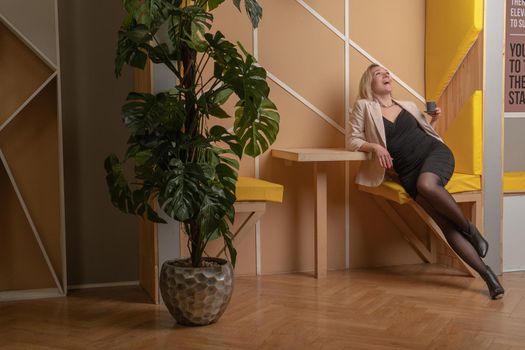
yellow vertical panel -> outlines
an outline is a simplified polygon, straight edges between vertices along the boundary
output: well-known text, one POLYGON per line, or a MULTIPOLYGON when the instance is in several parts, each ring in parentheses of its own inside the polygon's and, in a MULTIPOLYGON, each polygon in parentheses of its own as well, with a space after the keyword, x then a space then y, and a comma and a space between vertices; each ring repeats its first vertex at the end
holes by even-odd
POLYGON ((483 26, 483 0, 427 0, 426 11, 426 32, 425 63, 426 95, 428 100, 437 100, 447 86, 481 31, 483 26))
POLYGON ((465 105, 461 109, 456 117, 449 126, 444 136, 444 140, 453 152, 455 159, 455 171, 461 173, 477 175, 482 175, 482 158, 483 146, 482 137, 483 131, 482 116, 483 94, 481 90, 477 89, 465 105))
MULTIPOLYGON (((424 62, 425 28, 425 0, 398 0, 394 1, 376 0, 351 0, 349 9, 350 25, 350 38, 394 73, 421 95, 424 95, 424 62)), ((351 76, 353 80, 361 76, 362 70, 351 65, 351 76)))

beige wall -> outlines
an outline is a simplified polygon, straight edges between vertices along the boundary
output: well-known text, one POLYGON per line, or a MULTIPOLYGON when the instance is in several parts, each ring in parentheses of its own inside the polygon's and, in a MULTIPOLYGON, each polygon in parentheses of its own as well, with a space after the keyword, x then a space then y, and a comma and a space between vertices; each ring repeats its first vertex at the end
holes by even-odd
POLYGON ((113 65, 116 47, 117 32, 123 15, 120 1, 97 0, 88 2, 80 0, 59 0, 63 106, 66 223, 67 241, 68 273, 69 284, 93 283, 138 280, 137 218, 122 214, 112 206, 106 188, 103 162, 106 156, 113 152, 122 157, 127 137, 120 116, 120 109, 126 95, 132 88, 131 73, 127 70, 119 80, 115 80, 113 65))
MULTIPOLYGON (((123 152, 126 136, 119 119, 119 110, 123 99, 132 85, 128 73, 117 82, 113 77, 113 61, 116 33, 121 16, 119 2, 95 1, 88 4, 78 0, 62 1, 58 2, 60 7, 64 103, 64 117, 69 279, 73 284, 136 279, 136 219, 121 214, 111 207, 105 188, 102 160, 110 152, 123 152), (98 25, 93 27, 92 19, 96 16, 98 25)), ((279 78, 344 128, 344 42, 328 30, 295 1, 263 0, 264 16, 258 35, 260 63, 279 78)), ((271 204, 261 223, 262 257, 263 274, 313 270, 313 169, 311 164, 286 164, 265 154, 260 159, 260 178, 284 184, 285 192, 283 204, 271 204)), ((423 88, 424 0, 400 0, 392 4, 384 1, 350 0, 351 38, 422 94, 423 88), (378 36, 368 23, 390 23, 384 37, 378 36)), ((350 267, 419 263, 420 259, 411 250, 367 195, 358 191, 353 184, 358 165, 353 163, 349 168, 350 185, 350 267)), ((281 114, 281 132, 274 147, 344 147, 344 135, 276 84, 270 81, 271 95, 281 114)), ((344 190, 345 168, 343 164, 328 164, 329 190, 329 269, 345 268, 345 201, 344 190)), ((214 28, 221 30, 231 42, 239 40, 252 50, 252 35, 248 21, 228 2, 213 13, 216 18, 214 28)), ((344 31, 344 0, 306 1, 339 30, 344 31)), ((255 274, 255 242, 253 234, 239 239, 237 246, 239 252, 237 274, 255 274)), ((351 73, 351 103, 355 98, 358 79, 368 62, 351 49, 350 61, 351 73)), ((241 174, 251 176, 255 175, 255 161, 246 157, 242 163, 241 174)), ((396 87, 396 97, 415 100, 400 87, 396 87)))
MULTIPOLYGON (((258 34, 259 62, 269 71, 302 96, 344 129, 345 125, 344 66, 344 42, 329 30, 295 1, 260 0, 265 13, 258 34)), ((260 157, 260 178, 285 185, 284 203, 270 205, 261 222, 262 273, 266 274, 313 270, 313 204, 313 168, 311 164, 287 164, 281 160, 272 159, 268 153, 260 157)), ((362 0, 350 0, 350 37, 423 96, 424 90, 424 0, 403 0, 394 2, 362 0)), ((349 216, 350 222, 350 267, 357 267, 418 263, 421 261, 396 231, 367 194, 359 192, 353 184, 358 164, 349 166, 350 188, 349 216)), ((274 147, 344 147, 344 134, 324 120, 274 82, 270 81, 271 97, 278 107, 281 115, 281 131, 274 147)), ((345 168, 343 164, 323 164, 328 173, 328 231, 328 265, 330 269, 345 269, 345 168)), ((215 12, 217 28, 226 33, 228 39, 234 41, 240 38, 248 47, 251 42, 251 31, 242 18, 227 5, 215 12)), ((344 33, 344 0, 318 1, 306 1, 340 31, 344 33)), ((236 270, 237 274, 254 274, 255 243, 252 235, 243 238, 237 243, 239 263, 236 270)), ((361 73, 370 62, 351 48, 350 58, 350 101, 354 102, 361 73)), ((424 235, 424 226, 405 208, 397 207, 398 211, 424 235)), ((405 90, 396 84, 395 97, 417 101, 405 90)), ((253 176, 254 162, 244 160, 241 174, 253 176)))

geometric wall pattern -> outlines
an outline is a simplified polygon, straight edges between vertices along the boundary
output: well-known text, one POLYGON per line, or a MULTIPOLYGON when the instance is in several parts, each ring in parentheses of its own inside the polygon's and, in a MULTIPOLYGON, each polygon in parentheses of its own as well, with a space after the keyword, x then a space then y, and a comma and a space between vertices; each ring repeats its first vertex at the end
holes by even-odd
POLYGON ((60 94, 57 24, 57 6, 55 0, 3 0, 0 5, 0 112, 0 300, 46 297, 66 294, 65 236, 64 223, 60 94))
MULTIPOLYGON (((418 19, 409 25, 397 25, 393 32, 398 37, 406 32, 409 38, 415 38, 412 54, 401 53, 398 47, 384 48, 395 41, 381 41, 381 48, 376 40, 368 39, 370 33, 357 33, 362 28, 369 28, 369 24, 360 22, 368 18, 387 19, 392 12, 384 9, 391 5, 379 0, 308 0, 282 1, 260 0, 265 15, 259 29, 252 31, 244 13, 240 14, 227 2, 214 12, 214 30, 221 30, 229 41, 241 41, 268 72, 271 96, 281 112, 280 133, 274 147, 344 147, 347 115, 356 93, 358 76, 370 62, 378 62, 389 69, 396 81, 397 98, 414 100, 422 104, 423 78, 423 28, 424 0, 404 0, 392 6, 403 22, 415 13, 418 19), (410 66, 408 73, 397 69, 410 66)), ((269 151, 254 161, 246 156, 241 163, 241 174, 285 184, 284 203, 270 205, 254 235, 246 235, 235 243, 239 253, 236 274, 267 274, 298 271, 309 271, 312 265, 313 233, 313 208, 310 177, 313 173, 310 164, 290 166, 272 158, 269 151)), ((329 268, 340 268, 360 266, 418 262, 418 257, 405 254, 404 242, 390 233, 390 223, 381 218, 375 219, 371 225, 357 229, 366 218, 372 216, 376 208, 352 183, 356 164, 346 169, 344 164, 327 164, 330 179, 329 198, 329 268), (378 253, 368 254, 357 246, 369 246, 369 239, 385 236, 385 242, 375 252, 382 252, 382 246, 396 245, 397 252, 380 257, 378 253), (380 231, 357 242, 359 235, 350 235, 350 225, 357 231, 380 231)), ((154 71, 153 86, 156 75, 154 71)))

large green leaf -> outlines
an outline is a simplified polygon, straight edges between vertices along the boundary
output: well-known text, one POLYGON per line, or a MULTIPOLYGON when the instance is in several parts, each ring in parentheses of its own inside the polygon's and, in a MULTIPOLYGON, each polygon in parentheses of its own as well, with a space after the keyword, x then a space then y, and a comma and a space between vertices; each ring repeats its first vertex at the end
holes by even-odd
POLYGON ((160 93, 155 95, 144 93, 129 93, 127 100, 122 109, 122 114, 124 123, 132 136, 142 136, 151 135, 158 138, 166 133, 175 135, 181 129, 184 124, 186 118, 186 114, 184 102, 175 95, 168 93, 160 93))
POLYGON ((113 205, 125 213, 133 214, 146 217, 151 221, 163 223, 166 222, 158 216, 149 203, 153 196, 154 188, 148 186, 144 186, 132 192, 124 175, 122 165, 119 160, 115 155, 111 155, 105 159, 106 180, 113 205))
POLYGON ((214 10, 216 8, 226 0, 208 0, 207 3, 207 9, 210 11, 214 10))
POLYGON ((140 25, 134 21, 127 27, 123 27, 119 30, 118 37, 117 52, 115 60, 115 73, 117 77, 119 77, 125 63, 137 68, 143 69, 145 65, 147 57, 144 52, 148 42, 150 41, 152 37, 149 31, 145 25, 140 25))
POLYGON ((172 160, 172 171, 169 173, 164 186, 161 188, 158 199, 161 207, 169 216, 179 221, 185 221, 198 216, 200 204, 201 204, 208 191, 209 175, 209 165, 192 163, 185 164, 177 159, 172 160))
POLYGON ((179 7, 181 3, 181 0, 123 0, 124 8, 137 22, 145 25, 150 28, 157 27, 164 21, 169 14, 169 10, 179 7))
POLYGON ((131 189, 129 187, 123 171, 122 165, 116 155, 112 154, 106 158, 104 165, 107 174, 106 176, 106 180, 110 193, 111 200, 114 206, 126 213, 134 213, 134 207, 131 189))
MULTIPOLYGON (((262 7, 258 4, 257 0, 244 0, 245 5, 245 9, 251 21, 253 28, 257 28, 260 20, 261 20, 263 13, 262 7)), ((240 5, 241 1, 242 0, 233 0, 234 5, 239 9, 239 12, 241 9, 240 5)))
POLYGON ((244 147, 244 152, 249 155, 255 157, 265 152, 276 139, 279 129, 280 115, 275 111, 275 106, 269 99, 264 99, 254 113, 250 110, 247 114, 247 109, 241 105, 236 111, 236 120, 234 129, 244 147))
POLYGON ((217 228, 220 222, 224 217, 230 204, 226 197, 223 189, 217 186, 211 186, 209 191, 205 195, 200 206, 198 220, 200 227, 201 234, 205 237, 207 237, 213 233, 217 228))
POLYGON ((212 27, 213 16, 202 8, 198 6, 190 6, 182 8, 171 10, 172 16, 169 22, 168 34, 175 48, 181 50, 182 42, 198 52, 204 52, 208 46, 206 41, 204 38, 205 33, 212 27))
POLYGON ((242 146, 239 142, 237 135, 233 134, 228 131, 223 127, 219 125, 216 125, 211 128, 209 132, 210 136, 210 141, 217 143, 218 142, 223 142, 229 146, 231 150, 238 158, 242 158, 242 146))

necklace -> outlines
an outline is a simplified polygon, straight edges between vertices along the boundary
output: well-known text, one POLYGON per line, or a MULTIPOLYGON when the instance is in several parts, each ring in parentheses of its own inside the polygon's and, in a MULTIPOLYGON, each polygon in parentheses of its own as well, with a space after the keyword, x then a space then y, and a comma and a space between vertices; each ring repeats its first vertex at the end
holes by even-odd
POLYGON ((381 107, 386 108, 390 108, 396 105, 396 103, 392 101, 393 102, 389 105, 384 105, 381 101, 377 100, 378 104, 379 103, 381 107))

